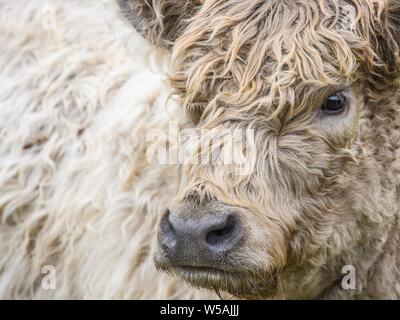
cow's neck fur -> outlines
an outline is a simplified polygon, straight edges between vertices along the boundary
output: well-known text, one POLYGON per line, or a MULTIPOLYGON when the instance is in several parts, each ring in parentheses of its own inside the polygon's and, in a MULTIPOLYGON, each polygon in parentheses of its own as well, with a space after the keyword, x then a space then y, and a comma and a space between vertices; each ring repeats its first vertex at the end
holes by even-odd
MULTIPOLYGON (((382 192, 386 195, 381 206, 383 212, 378 212, 377 215, 384 217, 385 225, 374 225, 369 232, 365 232, 357 247, 350 251, 336 266, 340 266, 358 256, 358 261, 354 263, 357 286, 355 290, 344 290, 342 284, 343 276, 338 277, 337 281, 327 288, 320 297, 324 299, 400 299, 400 154, 399 150, 400 146, 400 99, 398 94, 389 93, 385 99, 384 95, 371 104, 376 113, 375 118, 381 118, 376 121, 372 120, 372 134, 386 141, 389 148, 382 148, 382 144, 377 143, 374 150, 378 170, 380 170, 382 192), (382 120, 390 113, 394 114, 394 120, 390 128, 391 136, 387 135, 389 123, 382 120), (390 188, 382 181, 391 181, 390 188)), ((340 276, 339 267, 336 271, 340 276)), ((400 92, 398 88, 393 92, 400 92)), ((364 227, 361 221, 360 226, 364 227)))

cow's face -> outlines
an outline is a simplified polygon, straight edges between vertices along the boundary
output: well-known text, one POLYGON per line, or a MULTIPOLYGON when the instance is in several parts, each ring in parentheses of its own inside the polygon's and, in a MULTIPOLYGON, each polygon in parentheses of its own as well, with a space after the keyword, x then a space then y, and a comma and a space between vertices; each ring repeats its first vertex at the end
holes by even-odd
MULTIPOLYGON (((389 151, 397 142, 386 134, 395 130, 394 94, 388 94, 388 88, 394 87, 398 79, 398 66, 400 18, 399 1, 347 0, 310 1, 260 0, 239 1, 233 0, 180 1, 172 0, 119 0, 120 7, 137 29, 154 44, 168 48, 172 51, 172 66, 170 84, 180 98, 191 124, 203 137, 192 156, 202 159, 205 153, 212 154, 208 163, 185 165, 179 192, 160 222, 159 248, 155 261, 158 268, 172 273, 197 286, 230 293, 240 297, 317 297, 336 284, 345 264, 354 264, 352 252, 366 241, 375 241, 377 229, 385 228, 382 218, 389 212, 396 195, 382 170, 389 151), (242 166, 236 164, 235 157, 240 157, 242 166)), ((390 172, 390 163, 385 168, 390 172)))

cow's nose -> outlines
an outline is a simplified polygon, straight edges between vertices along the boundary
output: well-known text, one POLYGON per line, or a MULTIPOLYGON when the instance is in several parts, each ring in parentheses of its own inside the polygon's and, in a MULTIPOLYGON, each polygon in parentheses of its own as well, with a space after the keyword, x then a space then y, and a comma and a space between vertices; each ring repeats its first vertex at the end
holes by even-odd
POLYGON ((171 261, 178 265, 195 266, 203 266, 212 267, 229 251, 235 248, 238 244, 241 238, 241 229, 240 222, 236 215, 231 213, 199 213, 195 215, 182 212, 175 214, 168 209, 161 221, 159 236, 160 245, 171 261))

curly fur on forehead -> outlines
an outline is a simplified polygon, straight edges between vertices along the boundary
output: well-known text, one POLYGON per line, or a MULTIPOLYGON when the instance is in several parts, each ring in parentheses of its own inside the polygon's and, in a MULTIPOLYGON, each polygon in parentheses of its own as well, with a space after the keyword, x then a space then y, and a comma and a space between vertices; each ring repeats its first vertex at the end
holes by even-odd
MULTIPOLYGON (((195 17, 187 22, 189 26, 175 44, 172 58, 175 68, 171 83, 180 93, 192 119, 197 121, 201 114, 206 115, 210 112, 215 112, 214 107, 224 105, 240 107, 241 112, 250 115, 249 110, 275 115, 289 105, 292 109, 299 104, 295 99, 303 87, 311 85, 317 87, 345 85, 368 76, 368 81, 373 81, 371 73, 381 80, 388 81, 388 74, 399 71, 395 61, 398 57, 398 43, 390 37, 393 17, 390 12, 384 12, 384 2, 359 0, 305 1, 263 1, 212 1, 207 1, 195 17), (368 73, 364 74, 359 72, 360 67, 365 67, 368 73)), ((214 116, 221 119, 220 112, 214 116)))

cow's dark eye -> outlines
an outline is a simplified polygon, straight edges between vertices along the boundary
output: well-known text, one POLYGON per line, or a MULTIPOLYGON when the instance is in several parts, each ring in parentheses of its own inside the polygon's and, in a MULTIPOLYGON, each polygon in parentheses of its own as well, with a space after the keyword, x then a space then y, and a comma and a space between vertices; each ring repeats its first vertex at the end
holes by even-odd
POLYGON ((328 97, 325 101, 321 108, 322 112, 329 115, 334 115, 339 114, 344 111, 345 108, 347 103, 346 99, 343 95, 339 93, 328 97))

